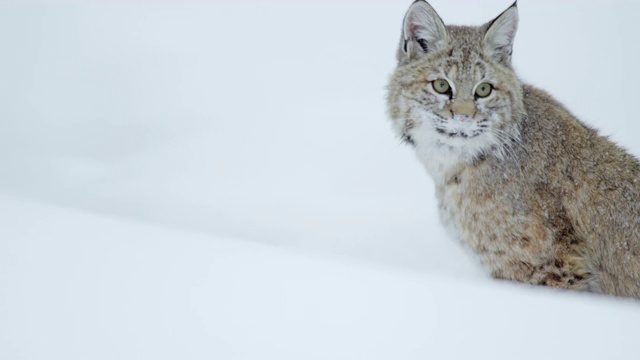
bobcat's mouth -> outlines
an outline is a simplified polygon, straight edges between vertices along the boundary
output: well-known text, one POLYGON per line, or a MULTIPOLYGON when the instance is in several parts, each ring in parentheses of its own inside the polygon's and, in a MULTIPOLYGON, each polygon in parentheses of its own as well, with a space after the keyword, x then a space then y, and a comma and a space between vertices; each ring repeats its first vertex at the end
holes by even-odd
POLYGON ((440 116, 439 117, 434 125, 436 132, 448 138, 470 139, 477 137, 485 132, 489 128, 488 119, 483 119, 478 121, 472 120, 462 120, 457 117, 446 119, 440 116))
POLYGON ((480 129, 472 131, 469 133, 466 132, 461 130, 453 131, 448 130, 438 127, 437 126, 436 130, 438 133, 451 138, 462 138, 467 139, 474 138, 484 133, 484 129, 480 129))

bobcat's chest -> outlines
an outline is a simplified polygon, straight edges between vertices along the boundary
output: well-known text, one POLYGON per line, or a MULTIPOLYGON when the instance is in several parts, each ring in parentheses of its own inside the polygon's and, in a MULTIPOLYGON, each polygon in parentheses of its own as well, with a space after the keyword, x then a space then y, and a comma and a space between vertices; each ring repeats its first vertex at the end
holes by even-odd
POLYGON ((507 194, 499 180, 490 180, 477 171, 466 169, 458 170, 451 172, 438 186, 437 193, 439 204, 439 211, 442 223, 454 237, 462 241, 481 257, 484 263, 493 268, 502 266, 502 264, 522 258, 524 249, 518 244, 514 245, 514 239, 520 238, 514 229, 528 228, 525 214, 513 200, 513 196, 507 194))
POLYGON ((469 177, 468 171, 456 171, 448 175, 443 182, 437 185, 437 194, 440 218, 443 224, 454 237, 464 242, 477 252, 481 246, 480 239, 477 235, 476 231, 483 226, 487 219, 486 211, 491 207, 491 200, 496 197, 492 194, 487 194, 487 198, 482 203, 478 203, 478 198, 481 197, 482 190, 482 186, 478 184, 474 184, 469 177))

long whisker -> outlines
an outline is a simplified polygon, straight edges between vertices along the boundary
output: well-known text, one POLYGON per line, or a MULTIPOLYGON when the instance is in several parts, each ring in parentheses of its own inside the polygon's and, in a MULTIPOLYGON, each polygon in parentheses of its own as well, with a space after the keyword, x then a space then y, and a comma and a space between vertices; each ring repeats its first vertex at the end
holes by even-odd
POLYGON ((509 154, 512 159, 516 159, 517 158, 515 150, 513 147, 513 144, 511 140, 510 142, 510 136, 502 131, 498 130, 496 132, 501 140, 503 147, 509 154))
POLYGON ((521 143, 517 137, 498 129, 491 128, 487 130, 492 136, 490 137, 492 141, 497 147, 498 154, 501 159, 505 159, 505 155, 513 160, 517 160, 516 150, 513 145, 521 146, 521 143))

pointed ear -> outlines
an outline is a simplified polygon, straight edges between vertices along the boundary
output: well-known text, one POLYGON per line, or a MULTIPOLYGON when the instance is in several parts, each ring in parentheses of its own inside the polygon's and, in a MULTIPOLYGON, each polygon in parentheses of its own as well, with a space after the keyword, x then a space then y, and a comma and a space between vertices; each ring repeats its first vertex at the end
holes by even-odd
POLYGON ((514 40, 518 25, 518 21, 517 0, 513 5, 492 21, 486 25, 487 29, 483 40, 485 52, 496 61, 510 67, 511 65, 511 58, 514 40))
POLYGON ((441 47, 446 43, 448 35, 445 25, 439 16, 431 6, 426 1, 420 0, 416 0, 411 6, 405 16, 403 27, 403 34, 398 52, 398 58, 399 62, 408 62, 416 59, 441 47))

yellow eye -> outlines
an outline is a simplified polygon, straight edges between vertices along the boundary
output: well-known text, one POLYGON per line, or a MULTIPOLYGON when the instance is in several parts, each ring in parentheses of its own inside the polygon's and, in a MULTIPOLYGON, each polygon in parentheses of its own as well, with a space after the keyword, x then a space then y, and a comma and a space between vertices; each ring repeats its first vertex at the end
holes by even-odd
POLYGON ((437 93, 444 94, 450 92, 450 86, 448 82, 443 79, 439 79, 432 82, 432 85, 434 89, 437 93))
POLYGON ((494 87, 490 84, 485 82, 478 85, 476 89, 475 95, 479 98, 484 98, 490 95, 494 87))

